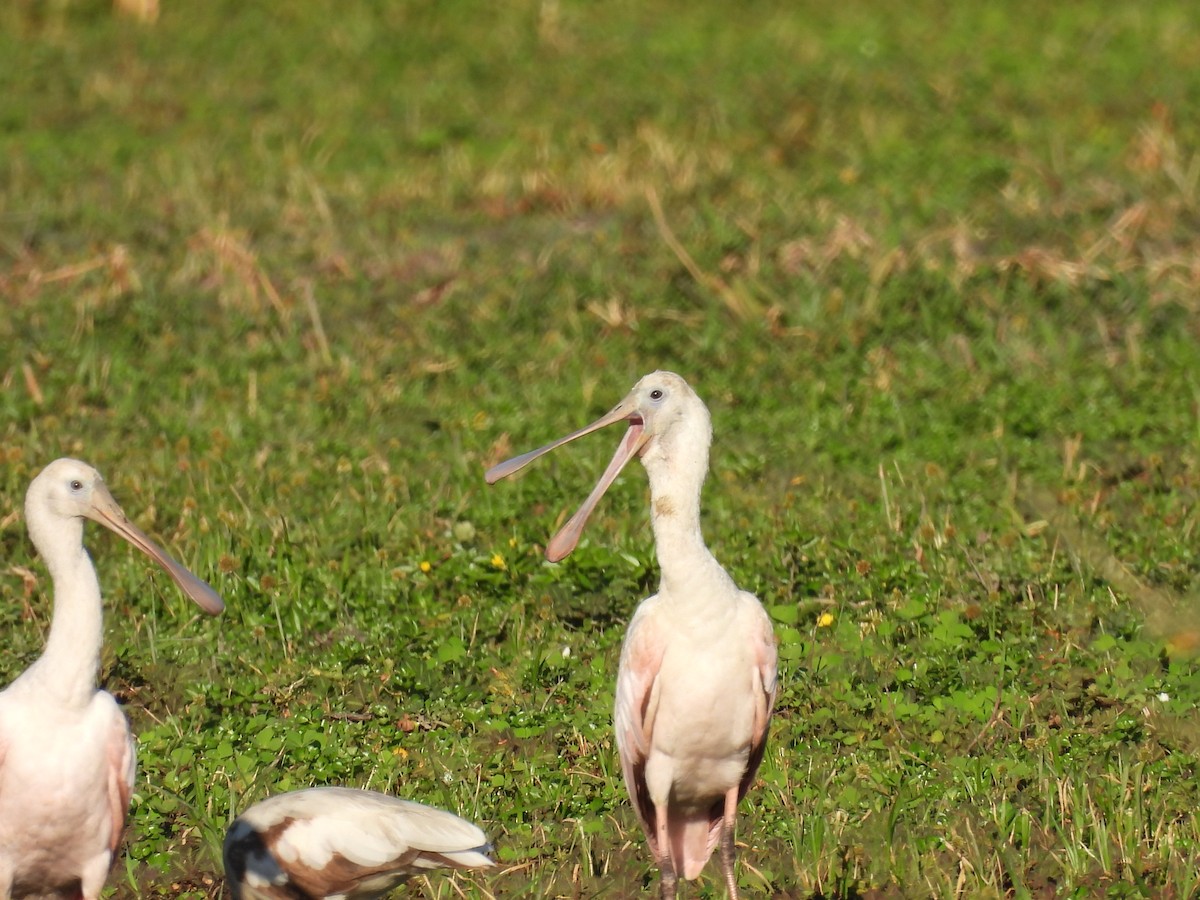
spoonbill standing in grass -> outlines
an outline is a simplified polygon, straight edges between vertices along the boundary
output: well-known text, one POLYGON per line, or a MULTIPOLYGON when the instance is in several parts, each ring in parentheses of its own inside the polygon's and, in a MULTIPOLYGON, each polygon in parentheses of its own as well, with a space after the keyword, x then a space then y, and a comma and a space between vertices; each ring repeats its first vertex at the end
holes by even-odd
POLYGON ((124 515, 96 470, 77 460, 63 458, 51 463, 33 480, 26 495, 25 512, 29 535, 49 570, 55 597, 54 613, 43 654, 0 695, 0 898, 34 895, 98 898, 120 842, 135 773, 135 750, 126 718, 111 694, 96 688, 102 637, 101 593, 96 573, 82 541, 85 517, 107 526, 159 563, 190 598, 209 614, 220 614, 225 604, 211 588, 162 551, 124 515))
POLYGON ((380 897, 412 876, 441 868, 487 868, 496 865, 486 854, 492 850, 483 832, 475 825, 445 811, 372 791, 338 787, 316 787, 273 796, 247 809, 232 824, 226 835, 223 854, 227 881, 234 900, 318 900, 335 897, 344 900, 380 897))
POLYGON ((737 804, 749 788, 763 755, 776 692, 776 645, 771 622, 758 599, 738 587, 706 547, 700 529, 700 491, 707 471, 712 432, 709 411, 682 377, 660 370, 644 377, 613 410, 589 426, 490 469, 485 476, 489 484, 512 474, 547 451, 613 423, 626 422, 629 427, 606 471, 581 507, 547 545, 546 556, 555 562, 573 551, 592 509, 630 458, 639 456, 650 478, 652 523, 661 575, 659 592, 640 603, 627 630, 620 658, 614 720, 624 780, 661 873, 661 897, 674 898, 677 878, 697 878, 719 841, 723 874, 730 898, 736 898, 734 831, 737 804))

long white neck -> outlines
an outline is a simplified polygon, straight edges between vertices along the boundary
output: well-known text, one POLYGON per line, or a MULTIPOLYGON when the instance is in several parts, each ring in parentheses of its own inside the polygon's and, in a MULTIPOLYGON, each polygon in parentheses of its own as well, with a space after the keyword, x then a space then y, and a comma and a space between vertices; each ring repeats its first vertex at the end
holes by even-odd
POLYGON ((704 429, 697 433, 685 434, 658 452, 649 452, 642 458, 650 480, 651 500, 651 516, 661 574, 660 594, 683 599, 695 596, 709 596, 713 583, 733 583, 703 541, 700 520, 700 499, 702 485, 707 472, 710 432, 704 429))
POLYGON ((40 518, 36 514, 28 520, 29 532, 50 573, 54 595, 54 607, 50 629, 42 655, 21 677, 21 681, 34 681, 56 702, 75 707, 86 705, 95 693, 102 641, 102 608, 100 587, 95 569, 82 543, 83 519, 40 518))

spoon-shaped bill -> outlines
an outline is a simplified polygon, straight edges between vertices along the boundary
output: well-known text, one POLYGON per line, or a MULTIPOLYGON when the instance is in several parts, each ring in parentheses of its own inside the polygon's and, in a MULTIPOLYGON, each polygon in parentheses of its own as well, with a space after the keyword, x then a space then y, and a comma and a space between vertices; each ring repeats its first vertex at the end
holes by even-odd
POLYGON ((167 554, 131 522, 103 484, 99 483, 93 489, 92 506, 88 514, 90 518, 120 535, 155 561, 171 576, 181 590, 207 614, 218 615, 224 610, 225 605, 222 599, 212 588, 167 554))
POLYGON ((485 473, 485 481, 491 485, 503 478, 510 476, 541 456, 565 444, 616 422, 629 418, 631 414, 624 410, 623 403, 595 422, 541 447, 527 452, 495 465, 485 473))
POLYGON ((630 425, 605 471, 585 501, 563 527, 555 535, 546 546, 546 558, 552 562, 560 561, 575 549, 588 519, 597 503, 629 460, 635 455, 644 442, 645 427, 641 419, 630 420, 630 425))

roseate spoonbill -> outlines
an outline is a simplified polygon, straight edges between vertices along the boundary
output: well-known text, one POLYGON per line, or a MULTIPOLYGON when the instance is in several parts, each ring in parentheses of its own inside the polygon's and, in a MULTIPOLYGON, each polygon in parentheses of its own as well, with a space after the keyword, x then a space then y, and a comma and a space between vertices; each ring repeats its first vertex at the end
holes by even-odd
POLYGON ((649 476, 652 523, 661 575, 659 592, 639 605, 628 628, 620 657, 614 717, 616 737, 626 785, 661 873, 662 898, 674 898, 677 877, 696 878, 720 841, 722 869, 730 898, 736 898, 734 831, 737 804, 747 791, 762 758, 776 692, 776 644, 770 619, 757 599, 737 586, 704 544, 700 527, 700 492, 707 471, 712 432, 708 408, 680 376, 662 370, 643 377, 614 409, 588 427, 489 469, 485 477, 489 483, 510 475, 549 450, 613 423, 628 422, 628 429, 609 465, 587 500, 547 545, 546 556, 556 562, 574 550, 590 512, 630 458, 639 456, 649 476))
POLYGON ((372 791, 338 787, 316 787, 273 796, 250 807, 233 822, 224 841, 224 865, 233 900, 319 900, 323 898, 376 898, 415 875, 441 868, 487 868, 496 865, 486 854, 492 849, 480 828, 448 812, 372 791))
POLYGON ((98 898, 120 841, 135 773, 135 749, 126 718, 111 694, 96 688, 102 637, 101 593, 97 575, 82 540, 85 517, 107 526, 160 564, 183 591, 207 613, 218 614, 225 605, 213 590, 161 550, 123 514, 96 470, 75 459, 58 459, 45 467, 28 488, 25 509, 28 531, 49 572, 54 590, 54 612, 43 654, 0 695, 0 898, 40 895, 98 898))

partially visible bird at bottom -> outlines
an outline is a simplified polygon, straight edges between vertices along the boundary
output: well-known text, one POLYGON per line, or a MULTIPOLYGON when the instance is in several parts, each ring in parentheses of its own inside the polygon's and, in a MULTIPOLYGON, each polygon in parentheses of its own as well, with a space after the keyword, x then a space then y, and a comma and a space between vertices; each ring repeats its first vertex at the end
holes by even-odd
POLYGON ((493 849, 481 828, 451 813, 370 790, 325 786, 278 794, 249 807, 232 823, 225 837, 223 855, 227 882, 234 900, 315 900, 326 897, 359 900, 381 897, 411 877, 440 869, 487 869, 496 865, 489 855, 493 849))

